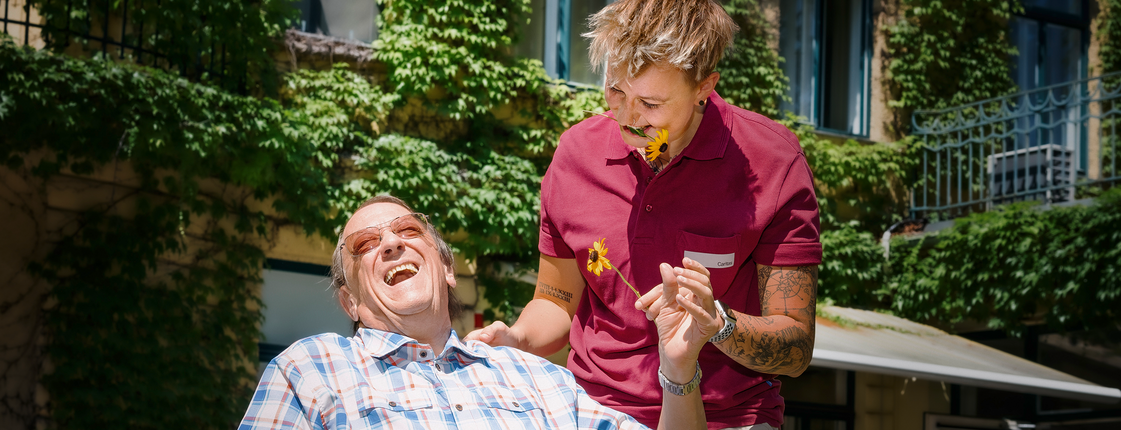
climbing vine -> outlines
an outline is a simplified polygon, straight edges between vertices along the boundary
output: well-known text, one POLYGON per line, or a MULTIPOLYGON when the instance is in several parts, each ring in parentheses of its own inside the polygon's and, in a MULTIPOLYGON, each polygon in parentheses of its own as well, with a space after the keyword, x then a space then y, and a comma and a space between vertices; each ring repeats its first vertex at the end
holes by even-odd
POLYGON ((768 30, 770 25, 767 21, 757 0, 733 0, 724 3, 724 8, 740 28, 725 58, 717 68, 721 75, 718 91, 728 103, 774 118, 780 118, 780 103, 787 98, 788 79, 782 71, 778 54, 768 45, 772 38, 768 30))
POLYGON ((885 57, 887 90, 890 94, 889 105, 893 110, 892 132, 904 136, 910 129, 911 113, 916 110, 945 108, 1008 94, 1015 90, 1010 71, 1010 57, 1017 52, 1008 39, 1008 21, 1013 13, 1022 12, 1022 5, 1014 0, 900 0, 902 17, 882 28, 888 44, 885 57))

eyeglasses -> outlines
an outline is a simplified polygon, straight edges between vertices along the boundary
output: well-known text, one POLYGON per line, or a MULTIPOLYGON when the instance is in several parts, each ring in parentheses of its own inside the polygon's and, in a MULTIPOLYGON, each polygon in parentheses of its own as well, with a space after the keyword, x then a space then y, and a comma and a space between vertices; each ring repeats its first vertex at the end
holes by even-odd
POLYGON ((379 246, 382 239, 382 230, 388 228, 396 235, 403 239, 410 239, 423 236, 428 231, 429 225, 427 218, 424 214, 416 213, 412 213, 394 218, 387 222, 361 229, 347 236, 340 247, 344 247, 352 256, 359 256, 371 252, 379 246))

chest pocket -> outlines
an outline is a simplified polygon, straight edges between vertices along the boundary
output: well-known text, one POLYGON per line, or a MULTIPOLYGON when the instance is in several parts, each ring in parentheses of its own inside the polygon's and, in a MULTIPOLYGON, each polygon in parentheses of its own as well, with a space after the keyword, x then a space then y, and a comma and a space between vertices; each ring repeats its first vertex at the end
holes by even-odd
POLYGON ((539 401, 525 390, 500 386, 483 386, 472 390, 479 405, 489 411, 499 423, 503 418, 524 423, 535 423, 529 427, 533 428, 544 422, 544 416, 539 401))
MULTIPOLYGON (((713 288, 714 298, 719 298, 727 292, 745 257, 738 252, 741 236, 737 234, 730 237, 716 238, 680 231, 677 238, 677 247, 680 253, 679 257, 687 257, 700 263, 710 271, 710 281, 713 288)), ((681 264, 671 264, 677 266, 681 264)))
MULTIPOLYGON (((393 392, 384 392, 373 390, 362 390, 362 398, 358 400, 360 412, 368 423, 375 427, 389 423, 399 422, 406 423, 414 422, 418 414, 431 413, 436 404, 426 390, 404 390, 393 392)), ((417 428, 415 425, 411 426, 406 424, 405 428, 417 428)))

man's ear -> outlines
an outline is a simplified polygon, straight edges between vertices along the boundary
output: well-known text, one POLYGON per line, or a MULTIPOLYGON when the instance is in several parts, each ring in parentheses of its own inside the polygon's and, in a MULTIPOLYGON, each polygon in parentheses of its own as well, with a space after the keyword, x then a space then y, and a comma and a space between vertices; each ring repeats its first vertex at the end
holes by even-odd
POLYGON ((347 285, 344 285, 339 288, 337 296, 340 306, 352 321, 358 321, 359 319, 357 308, 358 305, 356 297, 351 294, 347 285))
POLYGON ((455 288, 457 284, 457 278, 455 273, 454 264, 452 265, 446 265, 445 270, 446 282, 451 288, 455 288))

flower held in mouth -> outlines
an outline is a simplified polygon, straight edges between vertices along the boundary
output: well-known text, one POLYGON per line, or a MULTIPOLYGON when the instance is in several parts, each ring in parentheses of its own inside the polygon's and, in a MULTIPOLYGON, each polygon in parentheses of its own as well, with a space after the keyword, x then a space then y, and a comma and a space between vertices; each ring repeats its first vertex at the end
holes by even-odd
POLYGON ((648 162, 652 162, 668 150, 668 130, 663 129, 657 133, 657 135, 653 141, 649 142, 645 150, 646 158, 648 162))

